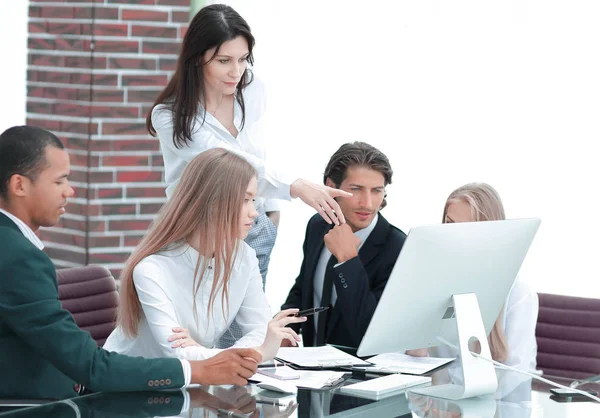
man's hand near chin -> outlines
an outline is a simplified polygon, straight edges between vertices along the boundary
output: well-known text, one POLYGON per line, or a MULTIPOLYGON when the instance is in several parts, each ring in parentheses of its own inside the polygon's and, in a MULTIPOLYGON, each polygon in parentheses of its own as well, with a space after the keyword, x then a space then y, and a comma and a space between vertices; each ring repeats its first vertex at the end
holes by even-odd
POLYGON ((290 340, 286 339, 283 339, 281 343, 281 347, 293 347, 296 346, 292 344, 290 340))
POLYGON ((192 372, 191 383, 206 385, 217 385, 230 384, 242 386, 247 385, 247 379, 254 375, 257 369, 257 365, 262 362, 262 356, 257 350, 250 348, 232 348, 223 351, 211 358, 199 361, 190 361, 192 372))

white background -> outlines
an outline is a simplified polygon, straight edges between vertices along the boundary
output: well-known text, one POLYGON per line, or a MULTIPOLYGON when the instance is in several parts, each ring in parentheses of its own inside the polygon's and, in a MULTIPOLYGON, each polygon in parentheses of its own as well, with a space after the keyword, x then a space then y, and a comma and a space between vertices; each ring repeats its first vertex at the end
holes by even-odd
MULTIPOLYGON (((569 0, 458 1, 452 0, 289 1, 271 0, 237 0, 229 2, 250 24, 257 41, 255 71, 268 84, 271 137, 270 158, 291 173, 319 182, 328 157, 344 142, 360 140, 373 144, 388 155, 395 171, 393 184, 388 187, 388 206, 382 214, 405 232, 417 225, 440 222, 445 198, 454 188, 471 181, 487 181, 502 194, 508 217, 541 217, 542 224, 522 271, 536 291, 600 298, 599 250, 600 174, 596 144, 600 136, 600 2, 569 0)), ((0 85, 3 94, 0 129, 24 122, 26 9, 19 1, 4 3, 0 14, 2 70, 0 85)), ((274 310, 282 303, 298 272, 306 223, 313 210, 295 201, 285 207, 267 281, 267 295, 274 310)))

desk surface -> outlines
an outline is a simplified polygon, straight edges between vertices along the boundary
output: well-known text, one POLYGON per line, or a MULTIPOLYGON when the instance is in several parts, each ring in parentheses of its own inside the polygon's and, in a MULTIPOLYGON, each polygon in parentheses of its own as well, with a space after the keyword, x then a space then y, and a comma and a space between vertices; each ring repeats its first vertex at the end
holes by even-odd
MULTIPOLYGON (((460 401, 449 401, 426 397, 408 392, 382 400, 376 401, 339 394, 339 387, 328 391, 299 390, 298 395, 288 396, 258 389, 252 385, 245 387, 201 387, 187 389, 192 405, 189 411, 180 413, 185 398, 182 391, 106 394, 100 393, 7 412, 0 412, 0 417, 113 417, 141 417, 162 416, 207 417, 226 416, 216 414, 217 408, 235 410, 247 417, 318 417, 322 416, 337 417, 428 417, 453 418, 457 417, 536 418, 587 417, 600 416, 600 404, 592 402, 557 402, 551 398, 547 385, 532 381, 515 372, 498 372, 499 388, 495 395, 460 401), (286 406, 275 406, 267 402, 277 402, 286 406)), ((346 384, 353 383, 366 377, 354 375, 346 384)), ((600 384, 590 384, 583 387, 600 391, 600 384)), ((568 385, 569 381, 564 380, 560 383, 568 385)))

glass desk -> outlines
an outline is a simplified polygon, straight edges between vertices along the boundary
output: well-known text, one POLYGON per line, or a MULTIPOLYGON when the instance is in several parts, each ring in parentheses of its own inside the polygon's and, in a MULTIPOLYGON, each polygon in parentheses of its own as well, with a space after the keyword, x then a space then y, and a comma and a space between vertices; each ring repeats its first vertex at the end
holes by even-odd
MULTIPOLYGON (((190 410, 181 412, 186 397, 182 391, 105 394, 101 393, 9 411, 0 400, 0 417, 152 417, 156 416, 207 417, 228 416, 219 412, 219 408, 235 412, 234 417, 381 417, 424 417, 455 418, 459 417, 536 418, 600 417, 600 403, 589 401, 558 402, 548 391, 548 386, 513 372, 498 372, 499 388, 495 394, 461 401, 449 401, 418 395, 409 391, 392 397, 377 401, 339 394, 339 386, 326 391, 316 390, 299 390, 297 395, 285 395, 260 389, 253 385, 242 387, 204 387, 190 388, 186 391, 190 401, 190 410)), ((343 384, 347 384, 374 377, 366 375, 353 375, 343 384)), ((581 389, 593 389, 600 392, 600 384, 585 384, 581 389)), ((568 385, 571 381, 554 379, 560 383, 568 385)), ((434 384, 439 380, 434 374, 434 384)))

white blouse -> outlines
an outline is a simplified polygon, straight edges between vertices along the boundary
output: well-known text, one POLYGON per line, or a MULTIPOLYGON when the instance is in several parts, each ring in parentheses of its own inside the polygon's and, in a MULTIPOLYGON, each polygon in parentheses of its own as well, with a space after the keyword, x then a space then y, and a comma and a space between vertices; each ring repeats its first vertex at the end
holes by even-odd
POLYGON ((265 86, 255 75, 252 81, 244 90, 245 120, 243 128, 241 128, 242 116, 242 110, 236 99, 234 103, 234 123, 239 132, 236 138, 209 112, 204 112, 204 108, 200 105, 192 132, 191 142, 181 148, 175 146, 173 140, 173 113, 168 105, 162 104, 155 107, 150 118, 159 138, 165 166, 165 180, 167 184, 166 195, 170 198, 178 181, 181 176, 186 165, 197 155, 207 150, 215 148, 224 148, 236 153, 247 160, 258 171, 259 179, 258 196, 272 199, 258 200, 257 206, 267 212, 279 209, 279 204, 275 199, 283 199, 290 200, 290 185, 295 179, 287 178, 280 172, 276 172, 272 166, 266 167, 265 136, 265 123, 266 95, 265 86), (203 124, 204 113, 207 113, 203 124))
MULTIPOLYGON (((528 372, 536 372, 537 343, 535 336, 539 305, 537 293, 531 290, 527 283, 522 278, 517 277, 506 300, 503 313, 503 327, 508 347, 508 356, 504 364, 528 372)), ((457 357, 457 352, 452 347, 441 346, 432 349, 430 354, 439 357, 457 357)))
POLYGON ((196 250, 186 244, 151 255, 142 260, 135 268, 133 274, 134 283, 143 311, 141 320, 138 326, 138 335, 134 338, 128 338, 119 326, 110 335, 103 348, 118 353, 149 358, 172 357, 189 360, 201 360, 215 355, 222 350, 213 348, 235 318, 241 328, 243 336, 233 347, 257 347, 263 343, 266 335, 267 325, 272 316, 270 307, 262 288, 262 281, 255 252, 244 242, 240 240, 238 255, 229 281, 229 302, 225 307, 226 319, 223 314, 222 289, 215 297, 211 315, 206 314, 211 289, 214 279, 213 270, 209 269, 199 288, 196 298, 197 312, 194 316, 193 303, 193 276, 199 254, 196 250), (191 338, 202 345, 173 349, 168 339, 173 333, 173 327, 183 327, 189 330, 191 338))

